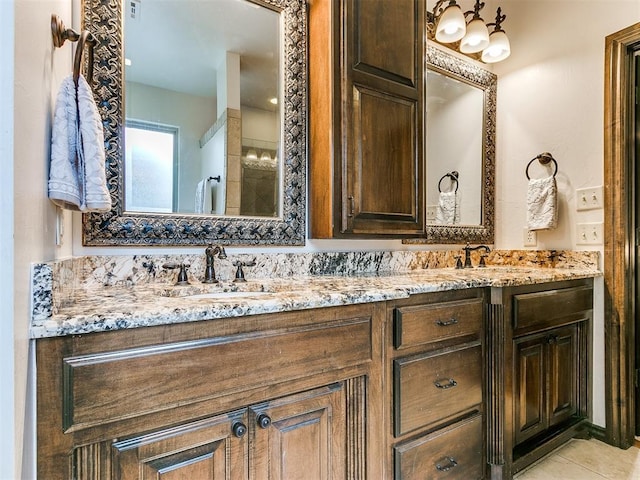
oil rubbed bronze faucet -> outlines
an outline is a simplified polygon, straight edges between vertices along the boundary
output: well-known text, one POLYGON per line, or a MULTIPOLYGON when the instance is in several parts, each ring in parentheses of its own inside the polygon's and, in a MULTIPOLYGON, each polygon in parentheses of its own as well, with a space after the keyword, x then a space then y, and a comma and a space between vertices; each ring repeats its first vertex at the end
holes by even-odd
MULTIPOLYGON (((480 245, 475 247, 471 247, 467 242, 467 245, 463 248, 465 255, 464 268, 473 268, 470 255, 471 251, 480 250, 484 250, 487 254, 490 252, 490 248, 485 245, 480 245)), ((484 258, 485 258, 485 255, 482 255, 478 267, 482 268, 486 266, 484 258)))
POLYGON ((219 259, 223 259, 227 258, 226 253, 224 248, 218 245, 214 246, 210 243, 205 250, 206 260, 205 275, 202 283, 218 283, 218 281, 215 274, 214 261, 215 256, 217 255, 219 259))

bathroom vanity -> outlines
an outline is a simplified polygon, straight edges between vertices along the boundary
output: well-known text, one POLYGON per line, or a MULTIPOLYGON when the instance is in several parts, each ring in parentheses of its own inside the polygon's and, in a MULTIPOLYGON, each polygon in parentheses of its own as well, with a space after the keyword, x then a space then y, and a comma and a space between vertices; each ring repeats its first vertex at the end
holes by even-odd
POLYGON ((285 479, 417 479, 432 471, 434 478, 507 478, 567 439, 587 431, 589 338, 595 269, 492 267, 484 269, 433 268, 381 275, 308 277, 249 281, 244 289, 195 294, 172 296, 149 286, 110 287, 68 303, 43 322, 34 322, 38 373, 38 473, 42 479, 164 478, 285 479))

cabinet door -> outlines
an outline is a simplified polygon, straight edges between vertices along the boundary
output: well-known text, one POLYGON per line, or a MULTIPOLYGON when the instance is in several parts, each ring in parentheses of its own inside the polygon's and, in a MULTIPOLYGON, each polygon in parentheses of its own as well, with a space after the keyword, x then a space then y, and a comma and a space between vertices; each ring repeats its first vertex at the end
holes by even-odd
POLYGON ((424 139, 423 126, 425 5, 424 0, 343 0, 343 8, 345 32, 341 34, 345 42, 342 81, 343 102, 341 107, 343 120, 342 153, 342 207, 341 232, 365 235, 374 234, 415 235, 423 232, 423 185, 424 139))
POLYGON ((120 480, 193 480, 246 480, 248 476, 247 453, 247 411, 244 410, 199 421, 114 442, 112 448, 114 463, 114 478, 120 480))
POLYGON ((345 394, 342 384, 334 384, 329 386, 254 406, 250 410, 250 424, 253 430, 250 452, 251 480, 329 480, 346 478, 346 457, 345 394))
POLYGON ((550 334, 548 342, 548 388, 547 390, 549 427, 567 420, 578 412, 579 374, 579 346, 578 325, 572 325, 567 327, 554 330, 550 334))
POLYGON ((547 339, 546 335, 524 337, 514 341, 514 446, 541 432, 547 428, 546 420, 545 381, 545 346, 547 339))

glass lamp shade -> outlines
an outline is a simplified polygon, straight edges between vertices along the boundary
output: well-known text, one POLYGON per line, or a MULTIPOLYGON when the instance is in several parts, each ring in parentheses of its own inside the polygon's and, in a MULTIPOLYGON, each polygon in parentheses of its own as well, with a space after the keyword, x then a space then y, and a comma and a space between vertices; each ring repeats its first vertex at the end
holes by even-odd
POLYGON ((476 18, 467 25, 466 34, 461 41, 460 47, 459 48, 462 53, 473 53, 482 51, 490 45, 488 28, 481 18, 476 18))
POLYGON ((260 160, 263 161, 267 162, 271 162, 271 158, 269 153, 267 152, 263 152, 260 157, 260 160))
POLYGON ((491 33, 489 46, 483 50, 481 58, 484 63, 495 63, 506 59, 510 54, 510 43, 504 31, 500 30, 491 33))
POLYGON ((252 160, 257 160, 258 158, 257 153, 255 150, 251 149, 247 151, 246 158, 252 160))
POLYGON ((466 24, 464 16, 461 9, 456 3, 447 7, 442 14, 437 24, 435 37, 438 42, 445 43, 452 43, 464 38, 466 31, 466 24))

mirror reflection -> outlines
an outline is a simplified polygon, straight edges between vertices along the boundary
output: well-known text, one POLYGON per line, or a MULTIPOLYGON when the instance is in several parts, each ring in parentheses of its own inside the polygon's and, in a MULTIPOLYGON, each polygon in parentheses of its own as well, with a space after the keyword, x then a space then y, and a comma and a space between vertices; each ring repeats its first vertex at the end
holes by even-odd
POLYGON ((280 86, 280 18, 277 12, 244 0, 219 0, 187 2, 176 0, 129 0, 126 4, 124 19, 125 136, 124 141, 124 211, 131 212, 196 214, 222 216, 253 216, 276 217, 280 215, 282 125, 280 111, 281 97, 280 86))
POLYGON ((427 186, 426 190, 427 206, 427 223, 439 225, 480 225, 482 221, 481 214, 483 157, 484 91, 459 79, 428 68, 427 73, 428 92, 427 97, 427 186))

